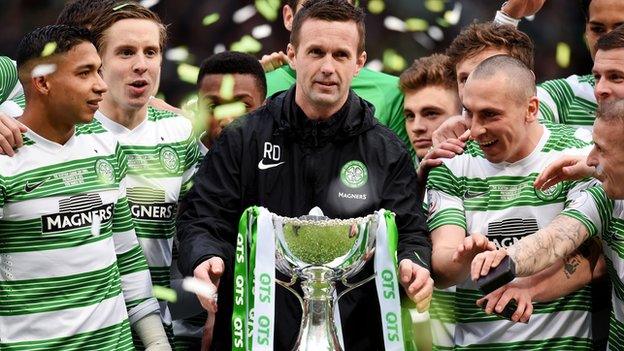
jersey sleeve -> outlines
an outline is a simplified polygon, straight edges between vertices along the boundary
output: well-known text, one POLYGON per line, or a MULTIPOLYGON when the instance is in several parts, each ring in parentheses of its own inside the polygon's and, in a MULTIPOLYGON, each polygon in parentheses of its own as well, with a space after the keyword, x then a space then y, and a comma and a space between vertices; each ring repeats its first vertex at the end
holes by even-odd
POLYGON ((9 99, 16 86, 18 85, 18 74, 15 62, 9 58, 5 56, 0 56, 0 103, 2 103, 9 99))
POLYGON ((3 212, 5 201, 6 192, 5 187, 5 182, 3 177, 1 175, 0 177, 0 220, 3 219, 3 212))
MULTIPOLYGON (((538 118, 543 121, 546 121, 554 123, 560 123, 559 114, 556 103, 551 94, 549 88, 542 85, 537 87, 537 95, 539 102, 539 111, 538 118)), ((549 82, 543 83, 545 84, 549 82)))
POLYGON ((152 294, 152 283, 146 260, 135 233, 134 226, 126 196, 126 180, 125 176, 127 168, 125 155, 118 145, 116 152, 118 165, 117 174, 120 186, 120 194, 115 206, 112 225, 113 237, 117 259, 117 263, 121 277, 122 288, 130 322, 133 323, 149 314, 159 313, 159 304, 152 294))
POLYGON ((580 192, 580 195, 571 202, 562 212, 562 214, 579 220, 587 229, 591 237, 601 233, 606 227, 607 229, 613 208, 613 201, 609 199, 601 186, 594 186, 580 192))
POLYGON ((444 164, 432 169, 429 174, 427 184, 428 224, 429 230, 432 231, 444 225, 455 225, 465 229, 467 228, 466 219, 463 202, 463 188, 460 181, 447 166, 448 165, 444 164))

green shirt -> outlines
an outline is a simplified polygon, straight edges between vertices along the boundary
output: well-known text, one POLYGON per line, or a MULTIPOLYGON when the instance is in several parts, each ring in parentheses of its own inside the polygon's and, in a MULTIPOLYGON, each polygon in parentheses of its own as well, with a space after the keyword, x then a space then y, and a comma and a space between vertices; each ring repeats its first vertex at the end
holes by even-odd
MULTIPOLYGON (((351 87, 357 95, 371 103, 374 107, 374 114, 381 124, 385 125, 395 133, 404 143, 412 156, 414 152, 406 132, 403 111, 403 103, 404 97, 399 88, 399 78, 394 76, 371 70, 366 68, 362 68, 357 76, 355 76, 352 82, 351 87)), ((296 81, 296 73, 289 65, 285 65, 277 69, 266 74, 267 84, 267 96, 289 89, 296 81)))

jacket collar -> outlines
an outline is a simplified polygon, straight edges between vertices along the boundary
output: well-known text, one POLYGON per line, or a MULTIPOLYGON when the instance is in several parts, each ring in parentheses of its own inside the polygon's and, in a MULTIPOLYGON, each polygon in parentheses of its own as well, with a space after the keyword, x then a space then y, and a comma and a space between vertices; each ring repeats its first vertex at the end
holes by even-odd
POLYGON ((361 134, 374 127, 377 121, 373 116, 373 108, 371 104, 357 96, 351 89, 347 100, 341 109, 328 119, 324 121, 317 121, 309 119, 295 101, 295 85, 287 91, 272 96, 267 103, 277 128, 277 133, 296 140, 306 146, 321 146, 329 142, 347 139, 361 134))

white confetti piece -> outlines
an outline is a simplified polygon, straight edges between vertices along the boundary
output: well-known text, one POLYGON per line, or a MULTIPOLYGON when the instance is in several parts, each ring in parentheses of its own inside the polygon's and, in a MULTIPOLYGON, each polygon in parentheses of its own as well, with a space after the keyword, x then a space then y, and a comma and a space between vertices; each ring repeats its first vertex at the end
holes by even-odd
POLYGON ((267 24, 263 24, 263 25, 256 26, 252 31, 251 33, 253 37, 257 39, 261 39, 266 38, 270 36, 272 32, 271 26, 267 24))
POLYGON ((149 8, 148 9, 158 4, 159 2, 159 0, 144 0, 140 1, 140 3, 143 7, 149 8))
POLYGON ((440 41, 443 40, 444 36, 443 32, 439 27, 435 26, 430 26, 427 32, 432 39, 436 41, 440 41))
POLYGON ((182 283, 182 288, 186 291, 202 296, 206 298, 217 300, 217 291, 213 287, 202 281, 196 278, 192 277, 185 277, 182 283))
POLYGON ((444 13, 444 19, 451 25, 456 25, 459 21, 461 16, 462 8, 462 4, 458 2, 456 2, 453 9, 444 13))
POLYGON ((215 54, 217 54, 226 51, 226 47, 225 45, 220 43, 220 44, 215 45, 213 52, 215 54))
POLYGON ((374 59, 366 64, 366 67, 371 70, 375 71, 379 71, 378 72, 383 70, 383 63, 378 59, 374 59))
POLYGON ((248 20, 252 17, 257 13, 256 8, 252 5, 248 5, 234 12, 232 19, 235 23, 239 24, 244 22, 248 20))
POLYGON ((187 48, 183 46, 179 47, 178 47, 167 50, 165 54, 165 58, 170 61, 181 62, 187 60, 189 56, 189 52, 187 48))
POLYGON ((402 20, 396 17, 392 16, 387 16, 384 20, 384 25, 387 29, 400 32, 405 32, 406 28, 405 22, 402 20))
POLYGON ((31 77, 33 78, 38 77, 42 77, 51 74, 55 72, 57 67, 56 64, 41 64, 34 67, 31 73, 31 77))

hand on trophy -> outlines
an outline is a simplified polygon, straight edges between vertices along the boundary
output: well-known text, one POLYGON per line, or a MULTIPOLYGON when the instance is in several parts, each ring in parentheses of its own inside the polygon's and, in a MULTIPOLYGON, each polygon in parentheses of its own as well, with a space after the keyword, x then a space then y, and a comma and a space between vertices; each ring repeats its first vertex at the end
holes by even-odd
POLYGON ((419 312, 424 312, 428 310, 432 296, 434 283, 432 278, 430 276, 430 272, 426 268, 422 267, 408 259, 404 259, 400 262, 399 267, 400 281, 404 288, 406 293, 415 304, 419 312))
POLYGON ((530 317, 533 311, 532 298, 531 290, 529 286, 525 286, 522 282, 511 282, 501 287, 482 298, 477 300, 476 304, 484 308, 486 314, 490 314, 494 313, 501 314, 505 314, 505 308, 512 309, 515 307, 509 319, 515 322, 528 323, 530 317))
MULTIPOLYGON (((198 265, 193 271, 194 277, 205 282, 217 291, 220 278, 224 271, 224 263, 222 259, 218 257, 213 257, 198 265)), ((199 294, 196 294, 203 308, 212 313, 217 313, 217 302, 215 299, 211 299, 199 294)))
POLYGON ((504 249, 499 249, 480 253, 475 256, 471 264, 471 278, 474 282, 482 276, 486 276, 490 271, 492 269, 498 266, 503 259, 508 255, 507 251, 504 249))
POLYGON ((495 244, 487 239, 487 237, 481 234, 477 233, 473 233, 465 238, 462 244, 460 244, 453 256, 452 259, 455 262, 461 262, 465 260, 469 263, 472 261, 473 257, 482 252, 485 251, 495 250, 496 248, 495 244))

